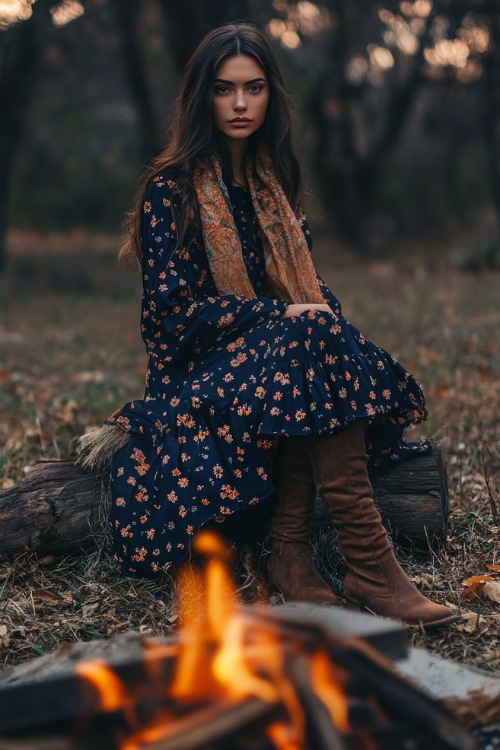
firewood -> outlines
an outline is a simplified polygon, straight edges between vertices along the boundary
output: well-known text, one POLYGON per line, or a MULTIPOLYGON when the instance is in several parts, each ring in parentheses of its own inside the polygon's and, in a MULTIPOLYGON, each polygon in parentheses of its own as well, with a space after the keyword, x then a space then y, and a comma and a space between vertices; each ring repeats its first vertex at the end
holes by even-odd
POLYGON ((278 627, 283 627, 284 622, 288 630, 296 628, 303 638, 310 628, 314 634, 319 625, 326 630, 333 632, 340 637, 360 638, 388 659, 393 661, 405 658, 408 652, 408 636, 406 627, 393 620, 376 617, 367 613, 347 610, 335 607, 328 607, 302 602, 294 602, 275 607, 271 607, 265 612, 258 614, 267 621, 274 621, 278 627))
POLYGON ((356 675, 367 691, 374 691, 383 706, 390 707, 402 718, 410 720, 423 727, 432 727, 435 734, 448 747, 463 750, 477 750, 477 744, 473 737, 466 731, 442 705, 416 689, 413 685, 397 675, 390 665, 369 646, 358 639, 350 645, 346 642, 342 644, 332 644, 330 655, 336 663, 351 673, 356 675))
POLYGON ((189 713, 185 717, 174 722, 167 736, 152 744, 147 744, 147 750, 201 750, 208 747, 224 748, 232 746, 234 742, 234 735, 241 733, 249 733, 256 734, 258 729, 286 715, 283 709, 279 704, 266 702, 258 698, 250 698, 240 703, 230 703, 223 701, 194 713, 189 713))
POLYGON ((14 740, 16 739, 6 740, 0 739, 0 750, 80 750, 78 743, 70 738, 62 737, 45 737, 32 740, 14 740))
POLYGON ((316 750, 347 750, 347 745, 342 736, 333 723, 327 709, 315 693, 310 677, 309 665, 304 655, 296 654, 287 660, 286 670, 287 677, 291 680, 304 712, 307 746, 316 750))
MULTIPOLYGON (((343 746, 353 747, 340 732, 345 730, 328 724, 325 707, 311 689, 308 659, 320 650, 345 676, 340 677, 339 685, 344 690, 349 710, 347 735, 363 732, 401 734, 401 743, 387 746, 403 747, 408 736, 421 735, 428 746, 450 750, 477 750, 477 743, 438 702, 421 692, 397 673, 389 662, 362 638, 342 638, 319 617, 315 624, 311 612, 300 629, 298 615, 292 609, 289 623, 286 616, 274 619, 261 609, 255 608, 247 613, 249 626, 279 636, 280 650, 284 657, 285 671, 303 709, 309 747, 343 750, 343 746)), ((257 698, 242 699, 241 703, 215 696, 194 697, 193 707, 183 703, 176 712, 175 703, 168 691, 175 669, 175 641, 170 648, 157 654, 147 647, 139 658, 123 653, 119 663, 107 663, 122 684, 131 701, 137 701, 137 716, 147 717, 142 708, 151 705, 153 711, 165 707, 170 715, 175 712, 168 728, 169 734, 148 750, 226 748, 239 746, 231 741, 247 728, 253 729, 283 716, 284 705, 273 703, 264 704, 257 698), (148 659, 154 659, 155 669, 151 670, 148 659)), ((97 750, 112 748, 117 728, 136 729, 127 723, 125 711, 103 708, 96 689, 80 676, 89 672, 76 663, 71 671, 44 679, 40 673, 36 680, 0 685, 0 742, 8 743, 12 737, 27 742, 26 750, 37 750, 35 739, 46 735, 59 736, 76 725, 81 731, 81 747, 97 750)))
MULTIPOLYGON (((39 554, 58 553, 95 542, 95 535, 101 533, 105 526, 107 487, 107 475, 82 469, 70 459, 38 462, 22 482, 0 493, 0 554, 9 555, 28 549, 39 554)), ((390 526, 393 534, 398 540, 407 539, 421 547, 438 543, 446 534, 447 512, 446 480, 439 451, 435 450, 432 455, 419 457, 395 466, 372 477, 374 496, 382 516, 390 526)), ((317 523, 324 523, 323 511, 318 511, 317 523)))

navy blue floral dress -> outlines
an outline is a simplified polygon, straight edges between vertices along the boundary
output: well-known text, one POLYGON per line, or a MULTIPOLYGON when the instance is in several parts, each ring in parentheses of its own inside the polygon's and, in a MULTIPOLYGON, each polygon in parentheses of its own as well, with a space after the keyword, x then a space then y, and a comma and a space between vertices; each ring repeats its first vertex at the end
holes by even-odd
MULTIPOLYGON (((368 340, 342 317, 339 302, 320 278, 321 290, 333 313, 313 311, 291 318, 282 319, 288 304, 273 297, 266 274, 261 248, 254 232, 254 214, 249 193, 245 188, 229 187, 236 226, 240 236, 245 262, 256 298, 217 294, 201 239, 197 237, 176 251, 176 231, 170 206, 175 199, 175 173, 168 172, 155 177, 146 194, 142 223, 143 276, 144 282, 141 329, 149 358, 145 398, 125 404, 113 421, 129 431, 129 441, 115 453, 112 464, 112 505, 110 515, 117 562, 123 574, 155 577, 189 556, 190 541, 202 525, 271 499, 274 489, 269 468, 279 436, 334 433, 355 419, 368 418, 367 443, 372 468, 430 450, 429 444, 405 444, 403 428, 426 418, 424 397, 416 381, 388 354, 368 340)), ((304 218, 302 226, 310 248, 310 234, 304 218)))

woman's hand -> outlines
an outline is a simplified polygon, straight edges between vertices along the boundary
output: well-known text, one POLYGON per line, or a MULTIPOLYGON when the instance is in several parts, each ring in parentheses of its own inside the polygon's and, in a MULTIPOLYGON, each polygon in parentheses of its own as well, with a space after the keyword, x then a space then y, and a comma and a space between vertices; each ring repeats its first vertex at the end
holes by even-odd
POLYGON ((290 304, 282 316, 282 318, 288 318, 297 316, 301 314, 310 310, 316 310, 332 314, 332 311, 328 304, 312 303, 306 303, 304 304, 290 304))

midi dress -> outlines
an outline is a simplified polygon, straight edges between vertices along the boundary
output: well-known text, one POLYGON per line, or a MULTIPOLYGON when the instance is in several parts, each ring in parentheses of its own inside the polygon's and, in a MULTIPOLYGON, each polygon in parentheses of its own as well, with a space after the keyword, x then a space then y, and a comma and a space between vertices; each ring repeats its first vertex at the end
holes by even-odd
MULTIPOLYGON (((406 443, 404 428, 426 418, 425 398, 418 383, 391 355, 371 342, 342 316, 340 303, 318 275, 319 285, 332 313, 313 311, 283 319, 287 303, 274 297, 267 275, 250 194, 246 188, 229 186, 228 191, 248 275, 256 298, 217 294, 200 232, 178 248, 171 204, 177 200, 175 170, 156 175, 147 189, 143 206, 141 235, 143 283, 141 331, 149 358, 144 398, 127 403, 108 421, 128 431, 128 441, 116 451, 112 459, 110 520, 117 564, 125 576, 158 577, 190 555, 190 542, 206 522, 223 519, 273 499, 272 461, 279 438, 289 436, 328 435, 342 429, 356 419, 366 419, 367 453, 371 470, 430 451, 430 443, 406 443)), ((309 248, 313 247, 307 221, 304 216, 300 220, 309 248)))

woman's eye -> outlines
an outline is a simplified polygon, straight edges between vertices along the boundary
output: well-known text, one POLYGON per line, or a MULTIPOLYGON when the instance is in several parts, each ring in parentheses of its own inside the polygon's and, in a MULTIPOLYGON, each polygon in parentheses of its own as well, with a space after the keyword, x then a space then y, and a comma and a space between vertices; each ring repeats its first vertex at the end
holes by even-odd
POLYGON ((223 94, 224 94, 228 91, 228 87, 226 86, 217 86, 215 89, 216 93, 223 94))
POLYGON ((254 84, 250 86, 249 89, 252 93, 257 93, 261 91, 262 90, 262 86, 259 84, 254 84))

